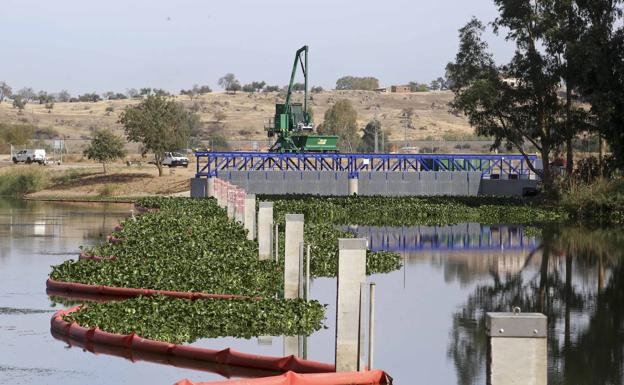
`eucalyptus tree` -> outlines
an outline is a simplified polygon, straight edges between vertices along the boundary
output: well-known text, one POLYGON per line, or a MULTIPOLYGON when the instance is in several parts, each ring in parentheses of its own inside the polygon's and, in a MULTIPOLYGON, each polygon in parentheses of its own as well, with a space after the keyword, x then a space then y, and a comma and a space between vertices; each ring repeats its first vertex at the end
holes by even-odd
POLYGON ((542 34, 538 11, 526 4, 510 1, 496 1, 501 16, 494 23, 496 31, 503 27, 509 30, 506 39, 515 43, 515 53, 509 64, 497 66, 486 42, 482 40, 482 34, 485 29, 483 23, 474 18, 459 30, 460 46, 454 62, 447 64, 447 76, 455 96, 450 104, 451 110, 465 114, 478 135, 494 137, 493 148, 505 147, 519 151, 528 161, 529 152, 525 147, 528 143, 538 150, 543 161, 543 169, 537 168, 531 161, 527 162, 532 171, 539 175, 548 190, 552 187, 553 177, 549 162, 554 151, 561 142, 561 118, 562 104, 558 97, 557 92, 560 81, 557 63, 551 56, 539 49, 542 34))
POLYGON ((120 114, 119 123, 123 124, 128 140, 142 143, 145 154, 149 151, 154 152, 155 162, 159 172, 159 176, 163 175, 163 162, 166 152, 182 148, 187 144, 191 132, 189 112, 185 110, 182 104, 176 102, 171 98, 160 95, 150 95, 139 104, 135 106, 129 106, 120 114))

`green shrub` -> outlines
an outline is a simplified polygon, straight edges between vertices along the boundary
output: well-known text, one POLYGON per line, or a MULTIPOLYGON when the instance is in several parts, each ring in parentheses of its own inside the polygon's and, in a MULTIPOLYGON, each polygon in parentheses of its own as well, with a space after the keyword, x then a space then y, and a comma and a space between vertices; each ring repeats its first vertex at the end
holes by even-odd
POLYGON ((0 196, 11 196, 18 197, 47 188, 50 183, 50 179, 47 173, 39 166, 34 165, 32 166, 25 166, 0 174, 0 196))

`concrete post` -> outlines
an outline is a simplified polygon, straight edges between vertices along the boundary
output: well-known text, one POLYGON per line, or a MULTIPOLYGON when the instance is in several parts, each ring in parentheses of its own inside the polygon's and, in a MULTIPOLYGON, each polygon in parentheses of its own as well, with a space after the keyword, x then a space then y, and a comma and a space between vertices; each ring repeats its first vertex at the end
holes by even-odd
POLYGON ((292 355, 297 356, 299 357, 300 351, 300 342, 299 336, 284 336, 283 355, 284 357, 292 355))
POLYGON ((236 222, 240 224, 244 224, 244 209, 245 199, 246 193, 245 195, 245 190, 241 188, 237 188, 236 191, 235 209, 235 213, 234 217, 236 222))
POLYGON ((285 219, 285 252, 284 259, 284 298, 299 298, 300 274, 300 246, 304 241, 304 214, 286 214, 285 219))
POLYGON ((337 372, 344 372, 357 371, 359 358, 358 351, 359 344, 360 292, 360 284, 365 282, 366 255, 367 241, 364 237, 354 239, 339 239, 339 246, 337 276, 336 341, 335 366, 337 372))
POLYGON ((210 197, 215 197, 215 177, 211 177, 207 178, 207 196, 210 197))
POLYGON ((227 215, 229 219, 233 220, 235 219, 236 203, 236 196, 237 192, 235 186, 231 185, 229 185, 226 191, 227 191, 227 215))
POLYGON ((525 313, 515 312, 513 313, 486 313, 486 327, 490 348, 488 352, 487 383, 493 385, 547 385, 547 337, 546 333, 547 317, 540 313, 525 313))
POLYGON ((273 222, 273 202, 260 202, 258 212, 258 231, 259 259, 264 260, 271 258, 271 237, 273 222))
POLYGON ((358 195, 358 177, 348 178, 348 194, 351 195, 358 195))
POLYGON ((244 227, 247 231, 247 239, 252 240, 256 239, 256 198, 255 194, 246 194, 245 198, 244 207, 244 227))

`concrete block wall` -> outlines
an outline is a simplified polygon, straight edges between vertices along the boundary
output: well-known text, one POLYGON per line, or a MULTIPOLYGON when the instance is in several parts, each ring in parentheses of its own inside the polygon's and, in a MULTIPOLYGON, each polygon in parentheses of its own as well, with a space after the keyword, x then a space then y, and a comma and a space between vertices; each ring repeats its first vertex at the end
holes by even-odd
MULTIPOLYGON (((471 196, 483 195, 520 196, 526 191, 537 187, 537 181, 522 179, 514 180, 502 179, 496 180, 482 179, 481 173, 477 171, 426 171, 422 172, 359 172, 357 194, 364 196, 471 196)), ((343 196, 349 194, 349 181, 347 172, 323 171, 281 171, 277 170, 265 171, 246 171, 233 170, 219 172, 219 178, 230 182, 244 189, 251 194, 305 194, 327 196, 343 196)), ((207 187, 202 178, 192 178, 191 183, 191 196, 205 196, 207 187)))

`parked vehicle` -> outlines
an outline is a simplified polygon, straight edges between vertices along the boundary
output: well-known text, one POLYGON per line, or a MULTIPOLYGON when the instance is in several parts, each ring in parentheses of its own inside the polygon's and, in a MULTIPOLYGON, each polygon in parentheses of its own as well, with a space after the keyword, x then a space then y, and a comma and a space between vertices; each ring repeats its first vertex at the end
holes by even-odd
POLYGON ((26 149, 19 151, 13 155, 12 160, 16 164, 22 162, 29 164, 35 162, 41 165, 47 164, 46 150, 42 149, 26 149))
MULTIPOLYGON (((182 154, 174 152, 166 152, 162 164, 169 167, 178 167, 176 166, 188 167, 189 161, 187 157, 182 154)), ((155 164, 155 161, 151 161, 150 163, 155 164)))

